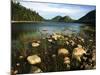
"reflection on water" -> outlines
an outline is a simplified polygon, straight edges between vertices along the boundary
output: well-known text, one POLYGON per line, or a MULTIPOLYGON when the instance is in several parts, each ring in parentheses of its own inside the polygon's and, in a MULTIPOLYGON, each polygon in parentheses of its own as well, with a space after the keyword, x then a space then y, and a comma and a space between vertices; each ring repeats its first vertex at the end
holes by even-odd
POLYGON ((72 23, 59 23, 55 22, 57 23, 51 22, 44 22, 42 23, 13 23, 12 26, 12 39, 18 38, 22 36, 28 38, 37 38, 38 36, 38 38, 42 36, 40 35, 46 34, 51 35, 49 34, 56 33, 61 33, 65 35, 76 33, 75 34, 82 32, 85 32, 85 30, 87 35, 88 33, 87 32, 89 32, 89 33, 94 31, 96 30, 94 29, 90 26, 86 24, 72 23))

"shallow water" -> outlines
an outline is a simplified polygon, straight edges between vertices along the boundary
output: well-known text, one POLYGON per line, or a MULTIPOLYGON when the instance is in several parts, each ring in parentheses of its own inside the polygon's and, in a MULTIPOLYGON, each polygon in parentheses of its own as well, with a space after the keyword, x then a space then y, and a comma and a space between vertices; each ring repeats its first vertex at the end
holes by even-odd
POLYGON ((11 56, 12 54, 12 61, 11 67, 12 65, 12 70, 16 70, 17 69, 19 74, 30 73, 31 69, 32 71, 34 68, 32 69, 32 64, 31 66, 29 62, 28 64, 27 58, 28 56, 33 55, 35 54, 40 56, 42 60, 42 61, 38 66, 37 64, 33 66, 40 68, 43 72, 48 72, 65 71, 74 70, 89 69, 93 69, 96 61, 90 62, 88 60, 91 59, 93 52, 95 57, 95 27, 90 24, 75 23, 71 23, 53 22, 44 22, 40 23, 12 23, 12 46, 11 44, 12 49, 11 52, 12 50, 11 56), (77 45, 82 45, 83 47, 87 52, 88 55, 89 53, 89 56, 83 56, 87 58, 87 60, 87 61, 82 59, 81 57, 82 61, 81 64, 75 60, 71 57, 73 50, 73 49, 77 47, 77 45), (66 48, 71 53, 68 56, 72 62, 70 64, 68 68, 63 62, 63 58, 61 58, 57 53, 59 52, 57 52, 59 48, 66 48), (50 37, 54 34, 52 33, 59 33, 61 37, 60 39, 56 40, 54 40, 54 38, 50 37), (37 47, 33 47, 32 44, 34 42, 39 44, 39 46, 37 47), (89 65, 88 67, 84 68, 84 64, 85 62, 85 65, 89 65), (66 44, 66 38, 68 38, 67 42, 70 44, 66 44), (21 65, 17 67, 16 64, 18 63, 21 65), (74 43, 74 45, 71 44, 73 43, 69 41, 73 41, 74 43), (19 59, 20 56, 23 56, 23 58, 19 59), (52 40, 52 42, 51 42, 47 40, 52 40), (92 66, 90 65, 88 64, 92 64, 92 66), (71 37, 68 36, 71 35, 71 37), (46 37, 48 38, 43 38, 46 37), (80 67, 83 66, 82 68, 80 67))
POLYGON ((46 37, 44 36, 50 35, 54 33, 61 33, 65 35, 74 34, 72 33, 78 34, 76 33, 84 32, 84 30, 87 31, 85 30, 90 30, 90 32, 94 31, 96 30, 92 27, 91 26, 93 25, 89 24, 75 23, 70 23, 56 22, 44 22, 40 23, 13 23, 12 26, 12 39, 18 38, 22 36, 28 38, 40 38, 41 36, 46 37))

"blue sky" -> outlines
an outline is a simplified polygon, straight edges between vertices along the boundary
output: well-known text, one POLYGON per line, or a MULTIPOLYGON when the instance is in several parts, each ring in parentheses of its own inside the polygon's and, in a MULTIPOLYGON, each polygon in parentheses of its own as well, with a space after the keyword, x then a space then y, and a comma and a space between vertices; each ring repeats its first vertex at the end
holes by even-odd
POLYGON ((95 6, 83 5, 77 5, 67 4, 63 4, 49 3, 43 3, 29 2, 21 2, 19 3, 25 7, 37 12, 43 17, 47 19, 50 19, 56 16, 69 16, 74 19, 78 19, 86 14, 91 11, 97 8, 95 6))

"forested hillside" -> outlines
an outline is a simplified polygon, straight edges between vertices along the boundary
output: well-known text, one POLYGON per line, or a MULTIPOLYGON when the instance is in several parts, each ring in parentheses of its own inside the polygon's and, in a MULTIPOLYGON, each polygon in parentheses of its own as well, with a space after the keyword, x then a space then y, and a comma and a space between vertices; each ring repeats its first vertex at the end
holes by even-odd
POLYGON ((14 21, 43 21, 44 20, 43 17, 42 17, 35 11, 33 11, 24 7, 21 5, 19 4, 21 3, 15 3, 11 2, 11 20, 14 21))
POLYGON ((53 18, 52 21, 61 22, 73 22, 74 20, 68 16, 63 16, 65 17, 59 16, 57 16, 53 18))
POLYGON ((91 11, 82 17, 78 20, 75 22, 82 23, 88 23, 95 24, 96 22, 96 10, 92 10, 94 11, 91 11))

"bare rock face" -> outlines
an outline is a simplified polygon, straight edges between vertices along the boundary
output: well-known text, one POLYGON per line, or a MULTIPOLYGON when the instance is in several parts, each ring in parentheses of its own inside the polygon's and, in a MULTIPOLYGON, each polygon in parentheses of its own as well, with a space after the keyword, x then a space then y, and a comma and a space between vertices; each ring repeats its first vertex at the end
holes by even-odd
POLYGON ((41 58, 37 55, 31 55, 33 56, 29 56, 28 55, 27 60, 29 63, 34 65, 35 64, 41 63, 41 58))
POLYGON ((72 54, 73 58, 75 58, 79 61, 81 61, 81 56, 87 52, 81 47, 78 47, 73 49, 73 53, 72 54))
POLYGON ((60 48, 58 51, 58 55, 68 55, 69 53, 69 51, 68 50, 64 48, 60 48))

